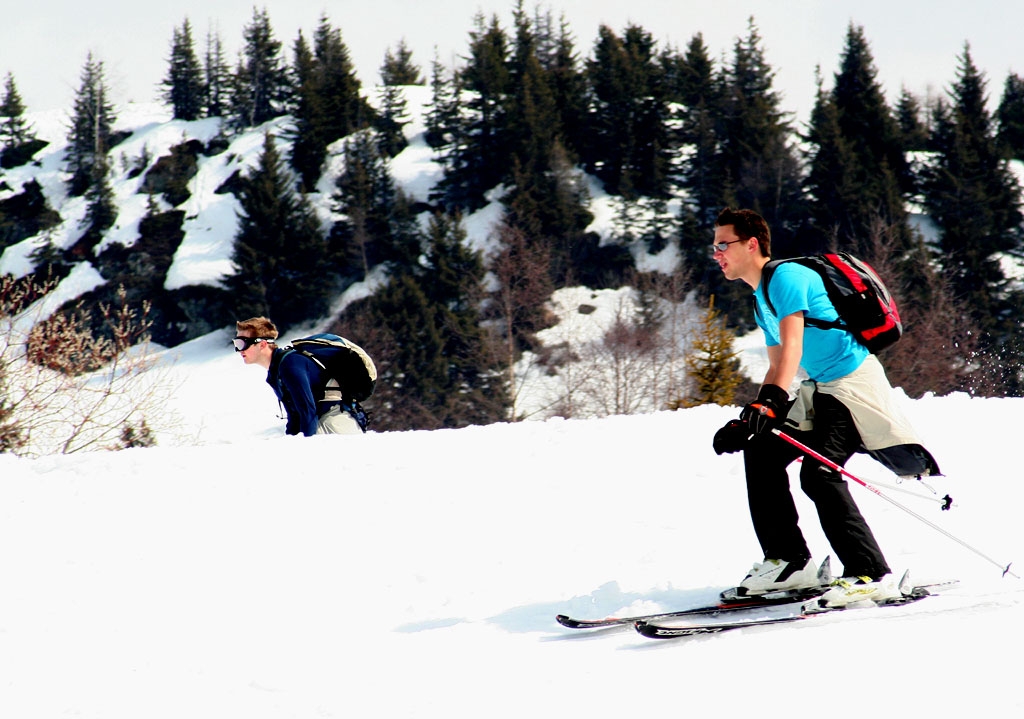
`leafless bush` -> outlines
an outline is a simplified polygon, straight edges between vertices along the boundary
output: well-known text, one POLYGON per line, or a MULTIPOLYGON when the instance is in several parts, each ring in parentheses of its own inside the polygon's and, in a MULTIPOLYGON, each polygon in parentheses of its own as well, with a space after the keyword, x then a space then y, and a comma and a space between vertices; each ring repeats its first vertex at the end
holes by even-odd
POLYGON ((899 251, 900 243, 895 241, 892 228, 876 220, 868 243, 869 253, 865 258, 885 281, 897 302, 905 332, 900 341, 883 351, 879 357, 893 386, 902 388, 908 396, 917 398, 928 392, 943 395, 962 388, 972 366, 971 358, 978 346, 977 334, 971 332, 972 324, 964 307, 957 302, 948 283, 930 257, 927 247, 920 237, 916 237, 908 251, 899 251))
POLYGON ((489 265, 496 281, 496 287, 491 293, 490 318, 495 320, 504 341, 503 355, 507 371, 512 405, 511 415, 514 420, 519 418, 519 404, 522 388, 516 377, 515 366, 523 350, 534 344, 535 333, 554 323, 546 312, 544 299, 550 296, 553 288, 548 272, 551 259, 549 250, 542 245, 531 244, 524 232, 503 222, 496 231, 501 250, 489 265))
POLYGON ((690 333, 687 321, 691 311, 681 304, 656 295, 651 301, 641 301, 641 292, 634 290, 620 295, 611 317, 580 311, 563 311, 560 323, 544 333, 546 372, 540 372, 528 354, 517 366, 517 376, 535 402, 529 414, 583 418, 649 412, 666 408, 682 392, 686 382, 685 360, 690 333))
POLYGON ((56 283, 14 279, 8 276, 0 278, 0 382, 4 395, 0 412, 0 451, 30 456, 153 444, 153 436, 146 416, 154 414, 173 390, 158 372, 148 372, 153 365, 149 348, 147 306, 137 310, 127 306, 125 290, 119 290, 118 306, 100 306, 105 333, 101 336, 90 329, 92 317, 84 309, 48 314, 47 295, 56 283))

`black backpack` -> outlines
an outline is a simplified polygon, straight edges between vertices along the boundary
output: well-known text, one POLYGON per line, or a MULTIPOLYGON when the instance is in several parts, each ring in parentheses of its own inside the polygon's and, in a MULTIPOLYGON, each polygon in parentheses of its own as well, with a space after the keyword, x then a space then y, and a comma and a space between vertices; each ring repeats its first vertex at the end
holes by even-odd
POLYGON ((821 277, 830 300, 839 316, 837 322, 805 317, 805 325, 824 329, 841 329, 849 332, 872 353, 877 353, 896 342, 902 336, 903 328, 895 301, 883 282, 870 265, 844 252, 769 261, 762 272, 763 294, 770 310, 775 313, 768 291, 768 284, 776 268, 782 263, 795 262, 816 271, 821 277))
POLYGON ((331 334, 317 334, 308 337, 292 340, 291 345, 284 349, 298 352, 318 365, 332 378, 338 382, 344 400, 364 401, 372 395, 377 377, 375 365, 364 349, 344 338, 331 334))

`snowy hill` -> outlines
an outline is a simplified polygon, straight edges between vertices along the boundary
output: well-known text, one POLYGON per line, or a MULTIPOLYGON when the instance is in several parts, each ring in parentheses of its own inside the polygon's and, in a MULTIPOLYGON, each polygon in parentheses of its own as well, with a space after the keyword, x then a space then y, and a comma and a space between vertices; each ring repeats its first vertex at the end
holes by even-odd
MULTIPOLYGON (((257 164, 266 131, 276 135, 285 155, 290 154, 287 137, 292 120, 288 115, 230 137, 228 147, 211 155, 200 155, 196 174, 188 183, 189 198, 179 209, 185 210, 184 237, 166 277, 165 288, 171 290, 190 285, 216 285, 232 271, 230 259, 239 206, 233 194, 216 191, 236 172, 246 172, 257 164)), ((139 222, 147 211, 148 195, 140 192, 146 173, 160 157, 168 155, 172 147, 193 139, 205 146, 222 134, 220 117, 190 122, 171 120, 168 109, 160 104, 128 104, 116 107, 115 133, 129 133, 127 138, 111 150, 112 174, 110 179, 119 213, 115 224, 96 251, 100 252, 114 241, 130 248, 138 238, 139 222)), ((43 236, 30 237, 0 253, 0 273, 21 276, 32 270, 29 254, 47 237, 61 250, 72 246, 80 237, 87 204, 83 197, 68 197, 64 156, 69 119, 63 111, 29 113, 27 119, 35 135, 49 143, 29 164, 0 172, 0 201, 19 193, 26 182, 38 181, 50 207, 60 214, 62 222, 43 236)), ((429 87, 412 86, 403 88, 408 105, 409 123, 404 129, 410 145, 390 162, 390 170, 395 180, 413 201, 427 201, 430 189, 440 178, 440 168, 424 139, 424 118, 432 95, 429 87)), ((316 190, 308 196, 326 230, 338 217, 331 207, 335 181, 341 169, 343 140, 329 147, 324 173, 316 190)), ((502 210, 499 189, 489 205, 464 218, 467 240, 472 248, 487 251, 493 242, 491 236, 502 210)), ((590 183, 591 209, 596 219, 588 230, 607 238, 615 217, 614 202, 596 183, 590 183)), ((646 270, 671 267, 677 260, 677 251, 670 247, 655 257, 636 247, 637 264, 646 270)), ((73 289, 62 288, 57 291, 65 299, 84 291, 79 277, 73 289)), ((94 285, 103 280, 82 265, 76 271, 90 276, 94 285)), ((158 195, 163 210, 172 208, 158 195)))
MULTIPOLYGON (((709 407, 593 420, 553 420, 429 432, 373 433, 359 437, 284 438, 274 399, 261 371, 243 366, 228 344, 229 332, 216 332, 159 353, 158 376, 168 390, 155 448, 28 459, 0 456, 0 715, 28 719, 69 715, 102 719, 172 718, 673 716, 698 712, 783 717, 826 711, 942 717, 1018 716, 1024 708, 1010 654, 1024 624, 1023 584, 996 567, 1024 557, 1017 516, 1024 495, 1013 451, 1024 399, 972 399, 964 395, 901 401, 947 476, 897 485, 882 467, 859 455, 849 469, 975 549, 968 549, 866 490, 853 490, 894 568, 909 568, 917 581, 962 580, 939 596, 900 609, 854 610, 801 624, 656 644, 628 630, 574 633, 554 623, 555 613, 595 616, 703 604, 740 579, 758 555, 747 515, 741 458, 713 455, 710 437, 738 408, 709 407), (949 493, 957 504, 943 513, 938 499, 949 493)), ((213 192, 231 173, 254 162, 263 129, 234 138, 228 151, 204 159, 190 187, 185 236, 168 276, 168 287, 215 281, 227 271, 236 201, 213 192)), ((130 244, 146 203, 128 169, 145 151, 157 158, 184 137, 209 141, 219 130, 213 122, 173 123, 155 105, 119 108, 123 129, 132 129, 114 185, 121 211, 112 239, 130 244)), ((82 199, 66 197, 60 175, 61 118, 38 116, 33 125, 51 144, 32 165, 4 174, 11 192, 34 177, 65 221, 52 235, 62 247, 74 242, 82 199)), ((412 142, 391 169, 415 198, 425 196, 437 172, 414 121, 412 142)), ((555 302, 565 318, 583 299, 595 305, 594 326, 575 325, 577 340, 603 323, 622 296, 568 289, 555 302)), ((466 219, 471 243, 485 250, 498 203, 466 219)), ((59 288, 58 297, 75 297, 103 279, 84 263, 59 288)), ((804 530, 819 560, 830 552, 805 498, 799 495, 804 530)), ((27 273, 28 240, 3 252, 0 272, 27 273)), ((747 371, 756 376, 764 358, 757 335, 742 340, 747 371)), ((605 232, 613 214, 601 193, 594 192, 595 231, 605 232)), ((328 183, 314 203, 326 223, 330 218, 328 183)), ((369 287, 355 287, 337 306, 369 287)), ((649 267, 666 258, 640 258, 649 267)))

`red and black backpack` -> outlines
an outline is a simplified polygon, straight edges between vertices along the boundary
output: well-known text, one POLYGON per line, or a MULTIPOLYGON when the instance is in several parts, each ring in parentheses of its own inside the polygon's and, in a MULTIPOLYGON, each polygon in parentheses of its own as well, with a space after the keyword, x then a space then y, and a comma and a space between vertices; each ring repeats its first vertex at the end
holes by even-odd
POLYGON ((809 326, 825 329, 841 329, 849 332, 871 352, 876 353, 896 342, 902 336, 903 328, 895 301, 882 280, 869 264, 843 252, 769 261, 762 272, 763 295, 771 311, 775 312, 768 292, 769 282, 776 268, 783 263, 794 262, 816 271, 821 277, 830 300, 839 316, 837 322, 805 317, 805 323, 809 326))

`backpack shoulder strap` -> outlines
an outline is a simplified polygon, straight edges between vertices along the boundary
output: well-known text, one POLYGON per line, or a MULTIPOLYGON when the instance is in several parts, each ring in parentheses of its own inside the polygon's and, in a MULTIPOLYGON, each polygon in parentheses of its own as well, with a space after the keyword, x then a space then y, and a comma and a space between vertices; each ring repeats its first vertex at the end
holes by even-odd
POLYGON ((319 366, 321 370, 326 370, 326 365, 310 351, 299 348, 289 347, 290 351, 296 352, 310 360, 314 363, 319 366))
POLYGON ((769 290, 769 284, 778 266, 791 260, 781 259, 779 260, 772 260, 767 263, 762 270, 761 282, 762 294, 766 304, 774 316, 775 309, 770 297, 769 290))

